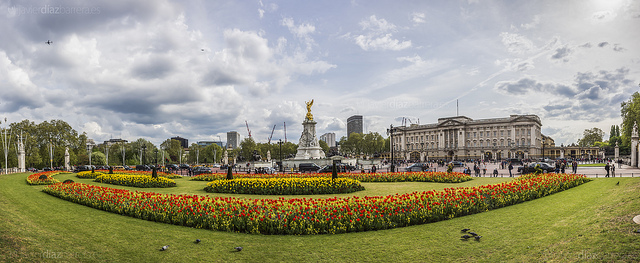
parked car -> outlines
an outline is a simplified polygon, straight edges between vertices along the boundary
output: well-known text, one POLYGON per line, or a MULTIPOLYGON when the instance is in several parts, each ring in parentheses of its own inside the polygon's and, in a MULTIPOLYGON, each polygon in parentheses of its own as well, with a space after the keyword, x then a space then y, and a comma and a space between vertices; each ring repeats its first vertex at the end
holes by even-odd
POLYGON ((452 163, 454 167, 463 167, 464 165, 465 164, 459 161, 453 161, 449 163, 452 163))
POLYGON ((181 169, 189 169, 190 168, 189 164, 180 164, 179 167, 181 169))
POLYGON ((152 169, 147 165, 136 165, 136 166, 135 170, 140 171, 149 171, 152 169))
POLYGON ((521 160, 517 158, 509 158, 505 160, 507 161, 505 162, 510 163, 515 166, 516 165, 524 165, 522 161, 523 160, 521 160))
POLYGON ((51 171, 54 170, 50 167, 45 167, 41 170, 43 170, 43 172, 47 171, 51 171))
POLYGON ((213 172, 212 171, 211 168, 205 167, 197 167, 192 170, 193 174, 193 175, 197 175, 209 173, 209 174, 213 172))
MULTIPOLYGON (((409 172, 417 172, 426 171, 429 169, 429 165, 424 163, 415 163, 411 165, 407 167, 406 166, 406 171, 409 172)), ((454 165, 455 167, 455 164, 454 165)))
POLYGON ((171 170, 178 170, 179 168, 180 167, 176 164, 168 164, 164 167, 166 167, 166 169, 171 170))
MULTIPOLYGON (((339 164, 336 164, 336 168, 337 172, 347 172, 352 170, 352 168, 350 165, 341 163, 337 163, 339 164)), ((316 172, 321 173, 331 173, 333 165, 326 165, 316 172)))
POLYGON ((526 174, 535 172, 535 169, 536 165, 540 165, 540 169, 545 173, 550 173, 555 171, 555 167, 543 162, 539 162, 537 163, 532 163, 525 166, 522 166, 518 167, 518 172, 523 173, 521 174, 526 174))
POLYGON ((298 168, 299 168, 299 172, 304 172, 308 171, 315 172, 319 171, 322 168, 317 165, 318 164, 312 163, 301 163, 298 168))
POLYGON ((79 165, 81 166, 77 166, 75 170, 76 173, 84 171, 91 171, 92 169, 92 167, 88 165, 79 165))

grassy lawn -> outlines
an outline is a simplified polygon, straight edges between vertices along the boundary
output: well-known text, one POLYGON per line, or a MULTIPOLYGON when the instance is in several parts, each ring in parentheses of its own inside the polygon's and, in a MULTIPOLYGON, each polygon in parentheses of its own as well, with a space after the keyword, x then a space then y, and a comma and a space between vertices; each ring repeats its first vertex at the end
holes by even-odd
MULTIPOLYGON (((607 261, 638 262, 640 258, 640 235, 632 232, 640 228, 630 219, 640 213, 640 178, 602 178, 575 188, 540 199, 483 213, 435 223, 389 230, 333 235, 299 236, 280 236, 254 235, 212 231, 152 222, 109 213, 58 199, 39 191, 45 186, 28 186, 25 182, 26 174, 13 175, 0 175, 0 262, 34 262, 58 260, 68 262, 279 262, 361 262, 365 261, 384 262, 420 262, 477 261, 490 262, 591 261, 596 262, 607 261), (478 242, 460 240, 461 228, 470 228, 484 237, 478 242), (244 246, 243 252, 233 252, 234 246, 244 246), (158 251, 162 245, 171 245, 167 251, 158 251), (199 245, 192 242, 197 238, 203 240, 199 245)), ((475 178, 471 181, 459 184, 407 183, 367 183, 365 191, 345 195, 383 195, 450 187, 489 184, 509 180, 505 178, 475 178)), ((149 190, 165 193, 192 193, 216 196, 202 191, 206 183, 177 179, 179 187, 149 190)), ((79 179, 72 175, 57 175, 59 181, 70 178, 77 182, 90 183, 91 179, 79 179)), ((131 188, 103 184, 115 188, 131 188)), ((236 195, 240 197, 256 197, 245 195, 236 195)))

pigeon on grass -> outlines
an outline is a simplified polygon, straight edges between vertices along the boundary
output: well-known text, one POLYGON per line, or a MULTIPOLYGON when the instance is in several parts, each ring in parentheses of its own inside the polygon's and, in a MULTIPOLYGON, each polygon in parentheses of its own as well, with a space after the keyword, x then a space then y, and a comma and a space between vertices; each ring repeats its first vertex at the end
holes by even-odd
POLYGON ((235 247, 234 249, 238 252, 242 251, 243 247, 235 247))
POLYGON ((167 245, 163 246, 160 250, 160 251, 164 251, 168 249, 169 245, 167 245))
POLYGON ((198 244, 199 243, 202 241, 200 239, 196 239, 194 243, 198 244))

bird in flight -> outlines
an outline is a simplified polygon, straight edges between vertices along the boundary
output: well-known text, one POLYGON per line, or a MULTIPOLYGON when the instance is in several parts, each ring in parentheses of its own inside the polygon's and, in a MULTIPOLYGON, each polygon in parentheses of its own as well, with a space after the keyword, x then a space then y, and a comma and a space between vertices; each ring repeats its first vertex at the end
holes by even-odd
POLYGON ((45 42, 46 44, 51 45, 52 42, 53 44, 53 41, 47 40, 49 41, 45 42))

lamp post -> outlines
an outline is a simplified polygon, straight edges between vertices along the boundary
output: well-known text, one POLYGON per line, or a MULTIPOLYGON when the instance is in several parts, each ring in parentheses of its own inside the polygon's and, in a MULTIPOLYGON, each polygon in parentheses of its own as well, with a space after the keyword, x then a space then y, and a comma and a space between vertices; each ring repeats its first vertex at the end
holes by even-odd
POLYGON ((107 143, 105 143, 105 151, 106 161, 106 165, 109 166, 109 144, 107 143))
POLYGON ((394 158, 394 147, 393 134, 394 130, 393 125, 390 125, 390 127, 387 132, 387 133, 390 137, 388 138, 390 138, 391 162, 390 166, 391 172, 393 172, 395 171, 394 158))
POLYGON ((126 156, 125 146, 124 142, 122 142, 122 165, 124 168, 125 164, 125 154, 126 156))
POLYGON ((86 147, 89 157, 89 165, 92 166, 92 146, 89 142, 88 144, 87 142, 86 147))
POLYGON ((52 163, 53 159, 53 155, 52 142, 50 138, 49 140, 49 151, 50 163, 50 167, 52 171, 53 169, 53 167, 52 163))
POLYGON ((147 147, 144 143, 141 147, 142 151, 141 158, 141 163, 143 166, 146 162, 145 158, 144 157, 145 152, 147 147))
MULTIPOLYGON (((11 131, 9 134, 9 139, 7 139, 7 129, 4 129, 3 145, 5 160, 5 170, 4 168, 5 173, 7 173, 8 163, 8 153, 9 149, 8 148, 10 144, 11 135, 11 131)), ((7 119, 5 116, 5 124, 7 123, 7 119)), ((1 124, 1 120, 0 122, 1 124)))
POLYGON ((282 146, 282 141, 280 138, 278 142, 279 146, 279 157, 280 161, 279 170, 282 174, 283 171, 283 163, 282 146))

